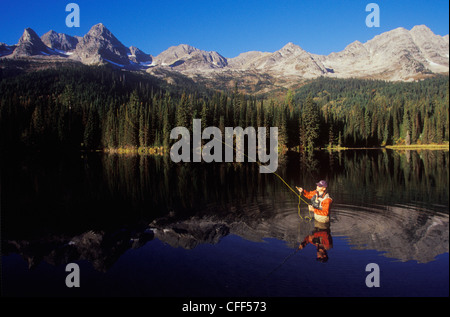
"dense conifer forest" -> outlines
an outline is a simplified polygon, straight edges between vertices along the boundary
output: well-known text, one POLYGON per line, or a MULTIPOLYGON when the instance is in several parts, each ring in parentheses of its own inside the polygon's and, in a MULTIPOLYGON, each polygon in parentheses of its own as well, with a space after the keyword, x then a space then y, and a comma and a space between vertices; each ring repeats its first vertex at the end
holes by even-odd
POLYGON ((174 141, 169 138, 171 129, 177 126, 192 127, 192 118, 202 119, 202 127, 217 126, 223 131, 225 127, 279 127, 279 146, 284 149, 309 150, 326 147, 375 147, 398 144, 427 144, 449 142, 449 96, 449 76, 439 76, 416 82, 396 83, 372 80, 319 78, 308 82, 295 91, 289 90, 283 100, 241 94, 238 86, 228 91, 212 91, 188 81, 181 85, 174 86, 147 74, 126 72, 104 66, 92 67, 79 65, 47 69, 14 75, 0 72, 0 147, 4 149, 20 149, 43 150, 60 149, 91 150, 114 149, 145 150, 155 147, 169 148, 174 141))

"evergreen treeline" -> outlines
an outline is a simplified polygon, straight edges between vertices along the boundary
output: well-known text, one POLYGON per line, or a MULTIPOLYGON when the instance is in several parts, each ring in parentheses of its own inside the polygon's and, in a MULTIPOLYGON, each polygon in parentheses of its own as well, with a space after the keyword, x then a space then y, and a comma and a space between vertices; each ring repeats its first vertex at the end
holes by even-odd
POLYGON ((382 81, 354 79, 332 79, 322 78, 313 81, 297 91, 296 100, 300 103, 309 97, 313 97, 313 102, 320 112, 319 119, 320 134, 317 142, 323 146, 329 144, 351 147, 368 146, 380 146, 398 144, 420 144, 441 143, 449 141, 449 76, 438 76, 426 80, 415 82, 398 82, 394 83, 382 81))
MULTIPOLYGON (((169 101, 171 96, 178 92, 161 80, 149 75, 122 71, 105 66, 97 67, 78 65, 70 65, 56 69, 52 68, 26 73, 14 74, 4 71, 0 83, 0 147, 4 148, 59 149, 95 149, 120 146, 140 146, 136 141, 162 143, 154 137, 163 126, 155 124, 157 116, 161 117, 163 104, 155 101, 169 101), (151 125, 153 129, 146 129, 147 135, 142 134, 142 130, 151 125), (143 124, 144 117, 149 120, 143 124), (142 127, 137 127, 140 122, 142 127)), ((196 91, 204 95, 208 94, 207 90, 196 85, 191 81, 182 78, 183 82, 179 85, 180 89, 196 91)))
POLYGON ((193 118, 201 118, 203 127, 218 126, 223 132, 225 127, 266 127, 277 126, 279 130, 279 145, 285 149, 290 148, 310 149, 327 146, 376 146, 399 143, 414 144, 440 143, 449 141, 448 104, 448 77, 438 77, 414 83, 389 83, 381 81, 350 79, 345 80, 320 78, 312 81, 295 92, 289 91, 283 101, 260 99, 238 93, 237 88, 230 92, 212 92, 190 83, 174 89, 149 75, 126 72, 105 67, 78 66, 32 72, 2 79, 0 83, 0 146, 4 148, 21 147, 40 149, 58 148, 89 149, 116 148, 138 148, 158 146, 169 147, 173 141, 169 139, 171 129, 177 126, 191 127, 193 118))

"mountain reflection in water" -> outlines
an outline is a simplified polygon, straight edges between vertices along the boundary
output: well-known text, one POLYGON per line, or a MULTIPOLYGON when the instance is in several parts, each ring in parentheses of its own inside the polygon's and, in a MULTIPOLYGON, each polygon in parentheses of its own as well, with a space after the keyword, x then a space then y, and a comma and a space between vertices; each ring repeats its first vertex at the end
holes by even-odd
MULTIPOLYGON (((304 220, 308 213, 306 205, 301 202, 299 218, 298 198, 273 174, 260 174, 257 163, 226 163, 218 164, 196 163, 174 164, 168 157, 86 154, 80 158, 35 158, 24 161, 2 160, 2 256, 20 254, 32 269, 43 261, 55 265, 86 260, 98 271, 107 272, 128 250, 142 247, 157 240, 175 248, 194 249, 203 244, 217 245, 225 236, 237 236, 245 240, 262 243, 271 238, 281 241, 289 248, 295 251, 303 240, 317 230, 317 223, 304 220)), ((367 150, 365 151, 316 152, 314 156, 306 157, 296 154, 281 158, 277 172, 292 188, 295 184, 311 190, 318 179, 327 179, 330 185, 329 191, 334 201, 331 214, 330 239, 343 238, 355 253, 361 250, 376 250, 386 257, 405 262, 427 263, 448 252, 449 241, 448 186, 448 151, 411 151, 367 150)))

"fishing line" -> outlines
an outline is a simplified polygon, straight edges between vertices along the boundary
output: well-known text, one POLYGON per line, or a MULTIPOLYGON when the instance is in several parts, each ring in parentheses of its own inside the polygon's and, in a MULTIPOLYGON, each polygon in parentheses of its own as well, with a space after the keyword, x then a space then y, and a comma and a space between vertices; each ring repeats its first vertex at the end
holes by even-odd
POLYGON ((265 278, 267 278, 281 267, 293 256, 300 250, 298 247, 297 249, 292 252, 292 253, 285 257, 283 261, 276 267, 265 276, 265 278))
MULTIPOLYGON (((298 207, 298 213, 299 217, 303 220, 303 218, 300 213, 300 207, 301 201, 302 201, 308 205, 310 204, 302 198, 301 195, 296 192, 280 175, 275 172, 270 171, 266 166, 257 161, 257 160, 253 159, 243 152, 228 144, 223 141, 218 139, 214 137, 213 139, 216 140, 220 141, 222 143, 235 151, 240 153, 247 157, 248 159, 252 160, 260 166, 261 166, 267 169, 271 173, 278 177, 296 196, 298 196, 299 200, 298 207)), ((309 216, 305 218, 309 219, 311 222, 312 218, 310 212, 308 208, 309 216)))

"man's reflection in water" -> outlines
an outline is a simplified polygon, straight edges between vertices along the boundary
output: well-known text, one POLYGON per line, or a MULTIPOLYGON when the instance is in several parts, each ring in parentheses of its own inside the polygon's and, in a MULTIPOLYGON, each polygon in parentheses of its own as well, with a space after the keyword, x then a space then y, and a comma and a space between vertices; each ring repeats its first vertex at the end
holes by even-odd
POLYGON ((314 228, 313 232, 309 235, 305 237, 302 243, 300 244, 298 249, 301 250, 306 247, 309 243, 315 245, 317 249, 317 261, 324 263, 328 261, 328 255, 327 251, 331 249, 333 246, 332 242, 332 238, 330 228, 330 222, 324 223, 315 220, 314 228))

